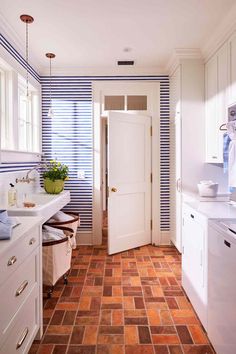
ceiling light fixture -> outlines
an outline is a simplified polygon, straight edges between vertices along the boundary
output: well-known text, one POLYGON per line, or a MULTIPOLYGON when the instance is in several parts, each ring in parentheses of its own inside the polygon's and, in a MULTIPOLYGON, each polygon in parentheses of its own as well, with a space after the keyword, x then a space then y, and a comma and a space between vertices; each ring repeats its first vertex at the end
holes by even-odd
POLYGON ((47 113, 48 118, 53 118, 54 116, 54 114, 52 106, 52 102, 51 87, 51 60, 55 58, 56 56, 55 54, 51 53, 46 53, 46 57, 49 58, 50 66, 50 75, 49 73, 50 77, 50 104, 48 114, 47 113))
POLYGON ((34 18, 33 17, 29 15, 24 14, 20 16, 21 21, 25 23, 26 27, 25 37, 26 43, 26 53, 25 57, 26 63, 26 94, 27 100, 29 97, 29 69, 28 71, 29 65, 29 38, 28 25, 34 22, 34 18))

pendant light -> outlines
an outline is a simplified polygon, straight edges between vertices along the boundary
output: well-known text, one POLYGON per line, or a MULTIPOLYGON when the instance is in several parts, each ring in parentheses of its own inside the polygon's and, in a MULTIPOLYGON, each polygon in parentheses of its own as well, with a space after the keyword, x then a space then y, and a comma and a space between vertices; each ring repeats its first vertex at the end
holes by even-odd
POLYGON ((28 69, 29 65, 29 40, 28 25, 34 22, 34 18, 33 17, 29 15, 24 14, 20 16, 21 21, 25 23, 26 30, 25 34, 26 46, 26 52, 25 56, 26 64, 26 96, 28 100, 29 98, 29 73, 28 69))
POLYGON ((54 117, 54 113, 52 107, 51 89, 51 60, 55 58, 56 56, 55 54, 51 53, 46 53, 46 57, 49 58, 50 66, 50 105, 49 109, 48 114, 47 113, 48 118, 52 118, 54 117))

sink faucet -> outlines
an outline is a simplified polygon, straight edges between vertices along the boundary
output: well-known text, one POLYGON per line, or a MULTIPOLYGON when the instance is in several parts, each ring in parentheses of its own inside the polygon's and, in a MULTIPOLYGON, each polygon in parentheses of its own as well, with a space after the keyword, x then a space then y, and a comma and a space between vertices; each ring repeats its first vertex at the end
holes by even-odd
POLYGON ((33 170, 38 171, 39 168, 44 166, 45 165, 40 163, 38 164, 32 168, 27 172, 26 177, 18 178, 16 179, 16 183, 26 183, 35 182, 36 180, 36 178, 30 178, 29 175, 33 170))

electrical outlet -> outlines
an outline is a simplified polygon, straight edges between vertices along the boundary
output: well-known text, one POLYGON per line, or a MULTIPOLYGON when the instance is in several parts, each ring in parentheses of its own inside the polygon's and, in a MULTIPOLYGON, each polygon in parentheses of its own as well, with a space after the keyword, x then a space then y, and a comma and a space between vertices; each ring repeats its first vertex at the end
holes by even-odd
POLYGON ((77 178, 80 180, 84 180, 85 178, 85 171, 83 170, 78 170, 77 173, 77 178))

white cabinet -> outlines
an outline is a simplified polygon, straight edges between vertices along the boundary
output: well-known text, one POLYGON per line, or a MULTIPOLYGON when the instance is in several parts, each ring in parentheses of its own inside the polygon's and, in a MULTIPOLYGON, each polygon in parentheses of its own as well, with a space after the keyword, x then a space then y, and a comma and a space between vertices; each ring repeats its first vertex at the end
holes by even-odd
POLYGON ((204 179, 204 175, 202 171, 202 162, 204 158, 204 139, 203 132, 205 123, 204 118, 204 65, 202 61, 193 59, 189 60, 183 59, 179 64, 170 77, 170 169, 171 201, 171 225, 170 236, 172 242, 181 253, 182 251, 181 237, 182 229, 182 190, 195 190, 200 179, 204 179))
POLYGON ((206 64, 205 69, 205 99, 206 107, 205 105, 206 113, 206 162, 211 163, 223 163, 223 132, 219 129, 222 124, 226 122, 227 118, 227 98, 228 76, 228 45, 226 42, 206 64))
POLYGON ((170 146, 171 174, 171 178, 173 182, 170 185, 172 201, 171 206, 171 230, 170 234, 172 242, 180 252, 182 247, 181 242, 182 223, 181 222, 182 216, 181 211, 182 207, 182 203, 181 186, 180 187, 181 179, 182 160, 181 158, 182 154, 181 147, 182 132, 181 125, 181 91, 180 93, 181 68, 179 65, 173 74, 170 79, 171 102, 170 107, 170 138, 173 143, 170 146))
POLYGON ((0 241, 0 295, 1 299, 0 312, 0 354, 12 353, 20 353, 24 354, 28 353, 30 347, 36 335, 40 338, 42 334, 42 257, 41 222, 41 218, 33 217, 21 217, 20 220, 21 224, 14 229, 10 240, 0 241))
POLYGON ((236 34, 233 34, 230 38, 228 42, 229 54, 228 66, 229 68, 229 82, 228 97, 228 101, 229 105, 236 103, 236 34))
POLYGON ((183 204, 183 217, 182 240, 183 251, 182 252, 182 284, 204 327, 207 329, 207 254, 206 250, 207 238, 207 218, 197 212, 185 204, 183 204))

